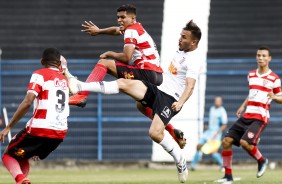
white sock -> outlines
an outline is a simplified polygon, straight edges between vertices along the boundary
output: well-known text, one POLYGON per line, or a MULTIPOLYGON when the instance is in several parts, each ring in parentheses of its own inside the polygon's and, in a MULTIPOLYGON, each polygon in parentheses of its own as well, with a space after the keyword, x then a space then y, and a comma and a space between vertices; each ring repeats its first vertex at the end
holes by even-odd
POLYGON ((92 82, 88 83, 84 82, 80 82, 79 85, 80 91, 85 91, 101 93, 106 94, 115 94, 119 93, 119 89, 118 85, 116 81, 107 82, 103 81, 99 81, 101 82, 92 82))
POLYGON ((163 140, 159 143, 164 149, 165 150, 174 158, 175 163, 179 163, 181 158, 181 150, 179 146, 175 146, 174 142, 173 141, 168 135, 164 134, 164 136, 163 140))

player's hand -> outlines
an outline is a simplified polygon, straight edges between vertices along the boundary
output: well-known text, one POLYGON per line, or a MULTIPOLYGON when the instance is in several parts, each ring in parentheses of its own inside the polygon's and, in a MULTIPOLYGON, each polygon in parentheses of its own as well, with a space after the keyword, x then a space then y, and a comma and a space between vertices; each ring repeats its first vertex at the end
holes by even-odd
POLYGON ((171 107, 173 111, 177 112, 180 111, 183 105, 182 103, 178 102, 174 102, 171 107))
POLYGON ((6 127, 3 131, 2 129, 2 132, 0 134, 0 139, 3 144, 4 142, 5 136, 9 133, 10 129, 6 127))
POLYGON ((267 96, 269 98, 274 100, 278 97, 272 92, 269 92, 267 96))
POLYGON ((240 118, 242 113, 243 112, 245 108, 244 107, 240 107, 237 111, 236 114, 238 118, 240 118))
POLYGON ((106 52, 100 55, 100 59, 104 59, 108 58, 108 53, 110 52, 106 52))
POLYGON ((99 27, 98 27, 93 23, 90 21, 84 21, 84 24, 83 22, 82 27, 83 27, 85 28, 80 31, 83 32, 84 32, 92 36, 94 36, 98 35, 100 30, 99 27))

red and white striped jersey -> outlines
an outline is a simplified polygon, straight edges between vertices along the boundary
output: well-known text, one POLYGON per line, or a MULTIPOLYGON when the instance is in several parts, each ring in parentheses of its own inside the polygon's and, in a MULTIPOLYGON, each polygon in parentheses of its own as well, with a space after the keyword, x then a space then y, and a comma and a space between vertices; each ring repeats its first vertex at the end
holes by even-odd
POLYGON ((281 81, 278 75, 273 72, 270 70, 266 73, 262 75, 258 74, 258 70, 253 70, 248 73, 249 88, 249 93, 247 107, 243 117, 249 119, 257 119, 262 121, 266 123, 268 123, 270 117, 269 112, 271 100, 267 96, 268 92, 272 92, 277 95, 281 95, 282 94, 281 89, 281 81))
POLYGON ((68 127, 67 122, 67 118, 69 115, 69 90, 67 81, 64 75, 58 69, 54 68, 43 68, 45 69, 40 69, 34 72, 31 77, 27 92, 35 94, 37 96, 34 102, 34 112, 32 117, 27 123, 26 127, 30 135, 44 137, 62 139, 64 138, 67 132, 68 127))
POLYGON ((132 58, 133 59, 129 62, 132 63, 138 66, 138 68, 148 70, 153 70, 157 72, 163 72, 161 67, 160 66, 160 58, 155 44, 152 38, 151 37, 145 30, 141 24, 142 23, 136 23, 134 24, 129 26, 125 31, 120 33, 124 34, 124 46, 128 45, 129 44, 134 46, 135 48, 132 58))

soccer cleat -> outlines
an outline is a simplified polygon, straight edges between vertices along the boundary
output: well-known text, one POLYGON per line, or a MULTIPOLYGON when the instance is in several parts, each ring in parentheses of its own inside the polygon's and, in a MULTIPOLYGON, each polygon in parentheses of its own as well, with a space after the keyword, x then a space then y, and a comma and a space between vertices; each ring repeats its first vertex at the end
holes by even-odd
POLYGON ((76 94, 72 96, 70 96, 69 101, 69 105, 75 105, 79 107, 84 108, 86 106, 87 102, 87 96, 85 95, 76 94))
POLYGON ((258 167, 257 178, 261 177, 265 172, 268 164, 268 160, 266 157, 262 162, 258 162, 258 167))
POLYGON ((177 164, 176 165, 178 172, 178 178, 180 182, 180 183, 184 183, 187 179, 188 175, 188 172, 186 160, 182 154, 181 157, 181 158, 179 163, 177 164))
POLYGON ((80 87, 79 82, 76 77, 71 74, 67 68, 64 73, 64 74, 66 77, 67 78, 69 87, 70 93, 75 94, 79 92, 80 91, 80 87))
POLYGON ((186 137, 185 139, 184 134, 181 130, 177 129, 174 129, 174 135, 172 135, 173 139, 177 142, 180 148, 183 149, 185 147, 186 143, 186 137))
POLYGON ((20 181, 16 183, 18 184, 31 184, 30 180, 27 178, 24 178, 20 181))
POLYGON ((216 183, 217 183, 232 184, 233 180, 233 178, 231 174, 224 174, 226 175, 222 178, 214 181, 216 183))

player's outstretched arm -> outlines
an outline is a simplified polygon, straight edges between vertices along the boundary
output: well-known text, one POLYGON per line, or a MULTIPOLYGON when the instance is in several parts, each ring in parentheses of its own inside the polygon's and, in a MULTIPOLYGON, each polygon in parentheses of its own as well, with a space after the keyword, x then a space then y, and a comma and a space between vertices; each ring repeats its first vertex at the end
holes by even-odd
POLYGON ((91 21, 84 21, 84 23, 82 25, 83 29, 81 31, 86 33, 90 35, 91 36, 95 36, 99 34, 117 35, 121 35, 120 28, 116 26, 105 28, 101 29, 97 26, 91 21))
POLYGON ((24 99, 21 103, 16 111, 13 116, 6 128, 0 133, 0 139, 3 143, 4 142, 4 138, 15 124, 24 116, 32 105, 33 102, 36 97, 33 93, 28 92, 24 99))

